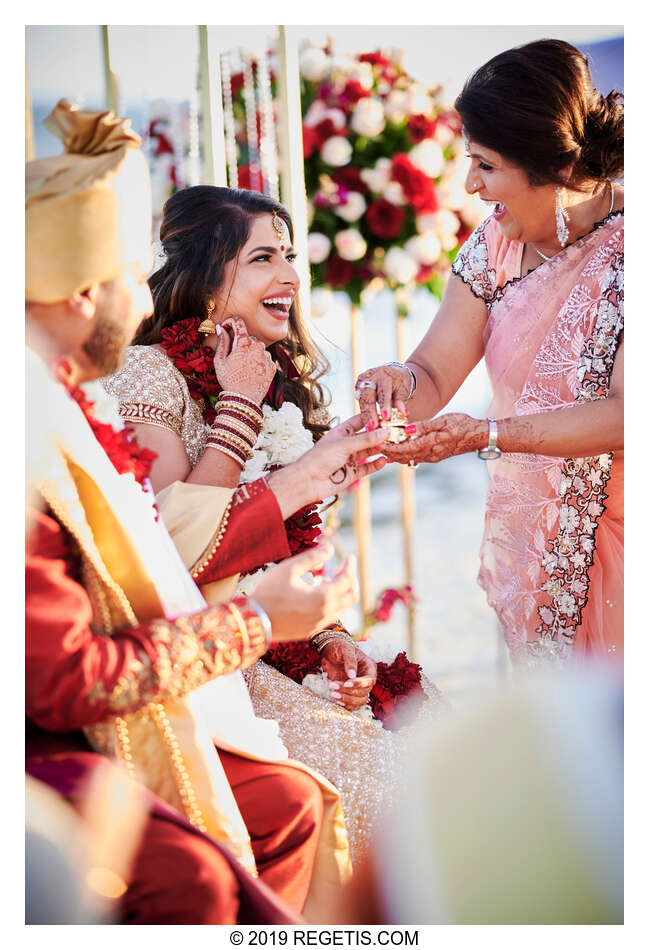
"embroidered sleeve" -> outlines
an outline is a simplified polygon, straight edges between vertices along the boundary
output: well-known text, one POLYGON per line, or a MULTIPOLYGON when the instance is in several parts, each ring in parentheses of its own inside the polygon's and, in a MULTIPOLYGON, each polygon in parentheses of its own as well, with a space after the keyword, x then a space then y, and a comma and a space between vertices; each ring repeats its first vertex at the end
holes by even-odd
POLYGON ((103 379, 104 386, 118 401, 120 414, 126 421, 147 423, 167 428, 180 436, 182 427, 185 396, 172 364, 165 354, 151 346, 135 346, 127 348, 124 366, 114 375, 103 379))
POLYGON ((470 289, 475 296, 486 301, 492 296, 495 286, 495 269, 490 265, 487 232, 491 219, 489 218, 478 227, 461 247, 452 266, 452 272, 460 278, 470 289))
POLYGON ((79 566, 68 537, 56 520, 39 512, 29 545, 26 578, 26 693, 27 715, 44 729, 56 732, 78 729, 113 716, 133 712, 150 702, 159 702, 185 694, 217 676, 250 665, 266 651, 265 631, 257 614, 244 597, 174 620, 158 619, 107 637, 92 632, 92 610, 88 594, 78 579, 79 566))
POLYGON ((268 563, 277 563, 291 555, 282 514, 274 494, 264 479, 260 478, 253 482, 241 485, 234 494, 229 508, 206 550, 190 571, 198 586, 239 573, 246 573, 257 569, 268 563))

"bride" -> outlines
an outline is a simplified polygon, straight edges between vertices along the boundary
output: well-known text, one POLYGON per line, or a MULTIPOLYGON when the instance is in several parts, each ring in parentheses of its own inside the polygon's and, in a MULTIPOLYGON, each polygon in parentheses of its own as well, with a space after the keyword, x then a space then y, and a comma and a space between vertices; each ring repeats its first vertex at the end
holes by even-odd
MULTIPOLYGON (((239 591, 251 595, 263 569, 315 543, 320 532, 316 503, 385 465, 385 460, 364 461, 362 452, 353 465, 335 462, 335 440, 359 431, 359 416, 330 430, 320 379, 327 366, 310 339, 300 312, 291 219, 283 207, 260 193, 198 185, 178 192, 166 202, 160 236, 166 259, 149 280, 156 310, 140 327, 122 370, 104 381, 126 421, 137 426, 138 442, 158 454, 150 475, 167 527, 208 601, 229 598, 240 574, 239 591), (255 521, 245 515, 250 494, 264 494, 264 508, 255 507, 255 521)), ((274 648, 250 672, 247 683, 255 711, 260 718, 276 720, 290 756, 318 770, 340 790, 353 860, 362 857, 384 805, 396 794, 416 725, 440 711, 438 692, 401 653, 396 664, 374 662, 372 647, 356 642, 341 624, 334 624, 290 654, 274 648), (386 712, 399 704, 411 687, 417 709, 397 732, 398 715, 389 724, 386 712)))

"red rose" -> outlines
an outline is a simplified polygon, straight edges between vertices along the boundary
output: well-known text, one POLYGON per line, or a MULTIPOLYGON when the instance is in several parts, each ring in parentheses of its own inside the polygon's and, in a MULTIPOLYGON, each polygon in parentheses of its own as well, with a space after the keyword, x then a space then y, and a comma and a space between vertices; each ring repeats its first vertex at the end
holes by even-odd
POLYGON ((354 104, 360 99, 370 95, 369 91, 364 88, 359 81, 355 79, 352 79, 347 81, 344 89, 340 97, 342 101, 354 104))
POLYGON ((318 138, 313 128, 305 125, 303 125, 302 133, 303 139, 303 154, 305 158, 310 158, 318 148, 318 138))
POLYGON ((282 643, 273 643, 267 652, 262 658, 266 663, 292 679, 297 683, 301 683, 305 676, 320 671, 320 656, 310 640, 282 643))
POLYGON ((411 140, 415 144, 432 137, 436 127, 436 120, 429 120, 423 113, 410 116, 407 125, 411 140))
POLYGON ((322 522, 317 511, 317 504, 305 507, 296 512, 289 518, 285 520, 285 526, 288 544, 292 555, 315 546, 321 533, 321 526, 322 522))
POLYGON ((328 258, 325 264, 325 279, 328 284, 333 287, 344 287, 351 281, 354 269, 352 263, 343 259, 335 254, 328 258))
POLYGON ((349 191, 355 191, 364 194, 369 194, 369 189, 362 179, 358 168, 350 164, 334 170, 331 173, 331 178, 335 183, 344 187, 349 191))
POLYGON ((243 72, 239 72, 231 75, 231 93, 233 98, 235 98, 239 91, 243 88, 244 82, 244 77, 243 72))
POLYGON ((330 138, 337 135, 344 134, 344 130, 341 130, 331 118, 324 118, 314 126, 314 132, 316 136, 318 146, 320 147, 330 138))
POLYGON ((237 172, 238 188, 246 190, 251 190, 250 166, 249 164, 245 164, 238 167, 237 172))
POLYGON ((378 52, 363 54, 358 57, 358 62, 367 62, 375 66, 388 67, 392 65, 390 61, 381 55, 381 53, 377 51, 378 52))
POLYGON ((406 197, 415 210, 419 212, 428 211, 432 212, 438 210, 438 205, 435 193, 433 181, 426 174, 416 167, 404 153, 398 153, 392 160, 392 178, 401 184, 406 197))
POLYGON ((384 239, 392 239, 399 236, 406 217, 405 211, 401 208, 384 199, 380 199, 371 203, 366 212, 366 220, 368 228, 378 237, 384 239))
POLYGON ((416 281, 419 283, 426 283, 431 280, 435 272, 435 268, 434 265, 422 265, 419 271, 416 276, 416 281))

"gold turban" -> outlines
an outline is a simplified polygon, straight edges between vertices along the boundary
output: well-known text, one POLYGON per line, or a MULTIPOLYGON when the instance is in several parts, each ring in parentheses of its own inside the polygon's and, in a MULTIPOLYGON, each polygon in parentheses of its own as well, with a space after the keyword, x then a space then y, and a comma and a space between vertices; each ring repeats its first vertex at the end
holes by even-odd
POLYGON ((84 110, 71 101, 62 99, 45 121, 46 127, 63 141, 65 151, 60 155, 32 161, 26 165, 26 300, 50 304, 63 300, 95 283, 111 280, 132 264, 139 264, 146 274, 151 266, 151 194, 148 167, 140 149, 141 139, 130 128, 130 120, 119 119, 110 111, 103 112, 84 110))

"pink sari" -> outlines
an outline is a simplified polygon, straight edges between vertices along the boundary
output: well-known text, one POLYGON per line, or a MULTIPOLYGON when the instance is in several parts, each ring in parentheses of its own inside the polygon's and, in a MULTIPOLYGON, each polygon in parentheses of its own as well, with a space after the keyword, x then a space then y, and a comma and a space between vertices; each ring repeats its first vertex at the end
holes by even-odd
MULTIPOLYGON (((488 492, 479 581, 497 615, 516 666, 534 667, 587 654, 622 660, 623 644, 623 455, 611 453, 591 458, 561 458, 511 453, 490 464, 491 484, 488 492)), ((521 279, 519 275, 523 244, 505 240, 492 217, 479 227, 463 247, 452 269, 485 303, 489 315, 484 333, 485 358, 494 396, 487 415, 497 418, 555 410, 604 397, 608 391, 615 353, 623 325, 623 212, 614 212, 574 243, 521 279)))

